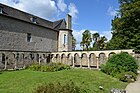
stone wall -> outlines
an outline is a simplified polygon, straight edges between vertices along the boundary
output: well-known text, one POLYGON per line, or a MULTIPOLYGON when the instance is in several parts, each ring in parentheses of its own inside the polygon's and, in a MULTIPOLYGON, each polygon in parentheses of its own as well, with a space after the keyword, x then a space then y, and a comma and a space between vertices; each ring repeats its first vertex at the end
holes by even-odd
POLYGON ((14 18, 4 15, 0 15, 0 50, 9 50, 30 51, 44 51, 48 52, 57 51, 58 32, 49 28, 37 25, 38 24, 31 23, 14 18), (31 39, 29 43, 27 40, 27 33, 30 33, 31 35, 31 39))

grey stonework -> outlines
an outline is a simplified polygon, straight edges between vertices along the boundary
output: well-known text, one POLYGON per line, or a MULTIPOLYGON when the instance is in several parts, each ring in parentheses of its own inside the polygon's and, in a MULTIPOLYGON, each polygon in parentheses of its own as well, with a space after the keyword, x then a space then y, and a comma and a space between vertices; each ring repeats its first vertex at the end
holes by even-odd
POLYGON ((37 51, 47 51, 45 52, 53 51, 57 51, 57 37, 58 39, 57 35, 58 33, 57 31, 53 31, 53 30, 31 24, 17 20, 11 18, 3 17, 5 16, 0 16, 0 42, 1 46, 0 44, 0 49, 13 50, 24 50, 28 51, 32 50, 37 51), (27 33, 31 33, 31 42, 27 42, 27 33))

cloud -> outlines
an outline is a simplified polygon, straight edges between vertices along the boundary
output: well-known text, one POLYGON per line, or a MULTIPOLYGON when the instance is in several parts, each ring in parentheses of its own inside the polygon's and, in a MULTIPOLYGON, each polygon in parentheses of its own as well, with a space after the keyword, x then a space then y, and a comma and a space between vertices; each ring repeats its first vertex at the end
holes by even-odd
POLYGON ((111 6, 110 6, 107 11, 107 14, 111 16, 115 16, 118 12, 116 10, 118 9, 115 9, 111 6))
POLYGON ((0 0, 0 3, 2 3, 15 8, 29 13, 40 17, 45 19, 53 21, 62 17, 60 16, 65 14, 65 16, 67 12, 68 13, 73 17, 73 23, 77 24, 76 23, 76 22, 78 11, 75 5, 76 4, 71 3, 68 5, 63 1, 65 0, 0 0))
POLYGON ((7 5, 18 9, 24 11, 35 15, 40 17, 48 19, 53 20, 54 16, 56 16, 58 14, 58 10, 56 4, 56 2, 51 0, 0 0, 0 3, 2 3, 7 5))
MULTIPOLYGON (((73 30, 73 34, 76 39, 76 44, 77 42, 76 46, 76 49, 80 50, 81 49, 80 44, 80 43, 82 40, 82 33, 87 29, 83 29, 79 31, 77 30, 73 30)), ((91 34, 95 33, 99 33, 101 36, 105 36, 108 40, 109 41, 110 40, 112 36, 111 31, 102 31, 90 30, 91 34)))
POLYGON ((78 10, 76 6, 74 5, 76 4, 70 3, 70 5, 68 7, 69 13, 73 18, 77 18, 78 10))
POLYGON ((105 36, 109 42, 109 40, 110 40, 112 36, 111 31, 104 31, 100 32, 101 37, 102 36, 105 36))
POLYGON ((57 5, 59 9, 63 12, 66 11, 67 7, 67 6, 64 2, 64 0, 58 0, 57 5))

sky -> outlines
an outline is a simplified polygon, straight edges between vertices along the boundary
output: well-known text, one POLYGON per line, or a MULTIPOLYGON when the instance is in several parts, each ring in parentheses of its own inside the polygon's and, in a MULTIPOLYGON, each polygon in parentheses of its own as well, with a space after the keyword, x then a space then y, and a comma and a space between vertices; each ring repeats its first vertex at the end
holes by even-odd
POLYGON ((29 13, 40 17, 51 21, 55 21, 64 18, 66 18, 66 15, 69 14, 72 16, 72 24, 73 34, 76 39, 77 42, 76 49, 81 49, 80 46, 80 44, 82 36, 82 32, 86 31, 84 30, 88 30, 92 33, 96 33, 97 32, 102 36, 106 36, 108 40, 111 39, 111 22, 117 12, 116 10, 120 9, 119 8, 118 0, 0 0, 0 3, 4 4, 29 13))

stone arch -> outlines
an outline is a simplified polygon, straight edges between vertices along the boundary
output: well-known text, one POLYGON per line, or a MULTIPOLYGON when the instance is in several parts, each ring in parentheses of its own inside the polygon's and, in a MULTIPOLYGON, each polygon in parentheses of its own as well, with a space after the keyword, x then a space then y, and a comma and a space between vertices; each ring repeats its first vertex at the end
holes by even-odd
POLYGON ((108 57, 110 57, 115 54, 117 53, 113 52, 110 52, 112 53, 109 53, 108 57))
POLYGON ((14 69, 15 67, 15 61, 16 63, 15 54, 14 53, 10 53, 8 56, 7 69, 14 69))
POLYGON ((75 54, 74 55, 74 66, 79 67, 80 67, 81 63, 80 65, 80 58, 78 53, 77 53, 75 54))
POLYGON ((90 67, 96 67, 97 66, 97 62, 96 55, 93 53, 92 52, 89 56, 90 67))
POLYGON ((67 56, 67 64, 71 66, 73 65, 72 59, 72 55, 69 53, 67 56))
POLYGON ((68 63, 66 61, 66 56, 67 55, 63 54, 61 56, 61 62, 64 64, 68 63))
POLYGON ((100 53, 99 56, 99 64, 102 64, 106 62, 107 58, 105 54, 106 53, 100 53))
POLYGON ((56 62, 60 62, 60 55, 58 54, 56 54, 56 62))
POLYGON ((83 53, 81 56, 81 62, 82 66, 88 66, 88 58, 86 53, 83 53))

